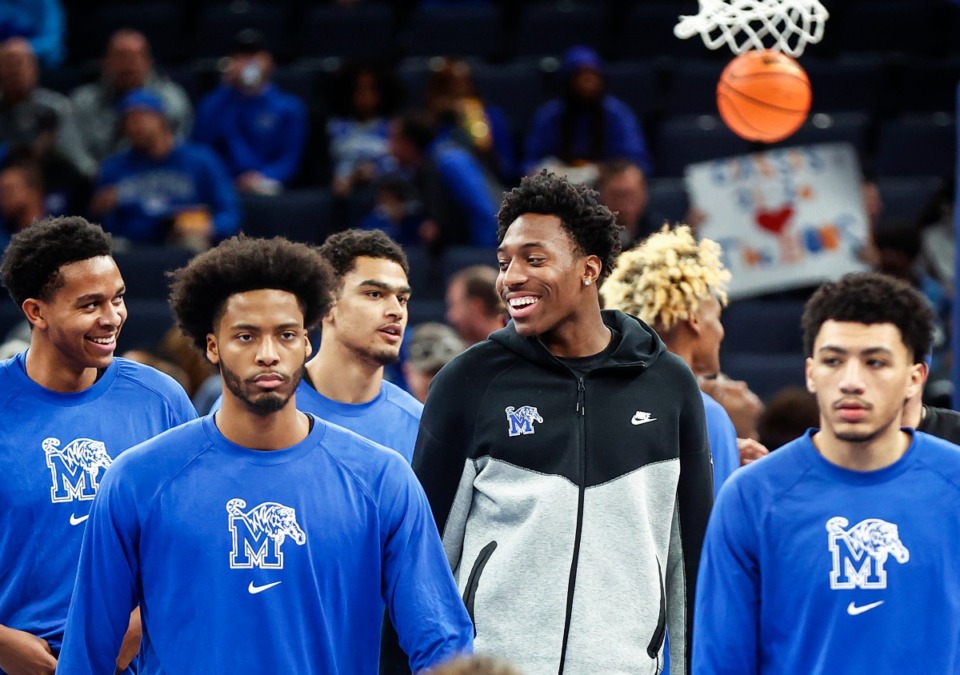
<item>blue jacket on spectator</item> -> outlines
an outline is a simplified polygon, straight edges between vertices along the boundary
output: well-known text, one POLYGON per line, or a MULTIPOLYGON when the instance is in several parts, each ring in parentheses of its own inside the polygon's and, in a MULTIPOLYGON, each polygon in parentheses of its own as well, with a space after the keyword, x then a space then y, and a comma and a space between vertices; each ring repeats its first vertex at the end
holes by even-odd
POLYGON ((45 69, 59 66, 64 56, 64 38, 65 26, 64 11, 59 0, 3 0, 0 4, 0 41, 13 37, 22 37, 29 41, 36 56, 45 69))
POLYGON ((109 232, 136 242, 149 243, 162 243, 166 235, 165 226, 178 212, 204 206, 211 214, 216 239, 236 234, 240 228, 240 212, 238 200, 232 184, 221 163, 207 147, 185 141, 175 146, 171 153, 161 160, 153 160, 143 153, 133 150, 122 152, 104 160, 96 189, 115 186, 118 190, 118 203, 116 208, 104 216, 102 226, 109 232))
POLYGON ((271 84, 258 94, 248 95, 231 86, 222 85, 201 100, 196 116, 193 139, 213 148, 226 164, 231 175, 238 176, 251 170, 285 184, 296 174, 306 140, 307 124, 306 108, 298 97, 283 92, 271 84))

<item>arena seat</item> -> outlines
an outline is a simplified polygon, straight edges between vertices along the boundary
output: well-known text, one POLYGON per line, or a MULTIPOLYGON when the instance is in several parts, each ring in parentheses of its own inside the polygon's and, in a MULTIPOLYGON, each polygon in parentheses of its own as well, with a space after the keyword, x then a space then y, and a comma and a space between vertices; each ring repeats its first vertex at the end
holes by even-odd
POLYGON ((283 236, 293 241, 315 244, 321 244, 334 229, 331 194, 329 190, 315 189, 287 190, 277 196, 246 195, 242 197, 244 217, 243 231, 250 236, 264 237, 283 236))

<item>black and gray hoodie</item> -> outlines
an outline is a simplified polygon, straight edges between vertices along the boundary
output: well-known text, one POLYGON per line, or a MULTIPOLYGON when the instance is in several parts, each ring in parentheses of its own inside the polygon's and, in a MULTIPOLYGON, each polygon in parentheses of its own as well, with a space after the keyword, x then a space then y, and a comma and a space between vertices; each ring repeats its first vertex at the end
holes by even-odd
POLYGON ((654 330, 622 312, 604 311, 603 320, 622 337, 607 361, 580 378, 534 338, 519 337, 511 324, 450 362, 433 382, 423 415, 413 465, 427 493, 463 598, 476 626, 475 650, 510 658, 526 673, 658 673, 662 667, 664 631, 669 624, 672 673, 687 673, 696 576, 701 545, 712 501, 711 463, 701 397, 693 374, 682 360, 668 352, 654 330))

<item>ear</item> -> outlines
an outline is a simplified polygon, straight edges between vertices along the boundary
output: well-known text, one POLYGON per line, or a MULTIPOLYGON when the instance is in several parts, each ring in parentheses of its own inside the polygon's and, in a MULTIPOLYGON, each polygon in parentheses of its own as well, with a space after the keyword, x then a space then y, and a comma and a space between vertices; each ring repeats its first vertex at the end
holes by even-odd
POLYGON ((305 358, 309 360, 309 358, 313 352, 313 348, 312 344, 310 340, 309 331, 304 330, 305 352, 305 358))
POLYGON ((32 298, 28 298, 22 303, 21 308, 31 326, 43 329, 47 328, 48 324, 44 316, 44 303, 38 299, 32 298))
POLYGON ((685 320, 680 323, 685 323, 689 329, 695 336, 699 337, 703 328, 703 324, 701 318, 701 312, 700 309, 694 312, 685 320))
POLYGON ((805 373, 806 387, 809 392, 816 395, 816 388, 814 382, 812 378, 812 369, 814 364, 812 358, 807 358, 805 361, 805 373))
POLYGON ((206 337, 206 357, 213 365, 218 365, 220 361, 219 356, 217 340, 216 336, 212 333, 208 333, 206 337))
POLYGON ((927 364, 924 362, 912 364, 909 370, 909 378, 905 394, 905 400, 910 399, 922 391, 929 372, 927 364))
POLYGON ((597 286, 602 268, 602 263, 599 257, 595 255, 587 255, 584 260, 584 267, 582 279, 583 286, 597 286))

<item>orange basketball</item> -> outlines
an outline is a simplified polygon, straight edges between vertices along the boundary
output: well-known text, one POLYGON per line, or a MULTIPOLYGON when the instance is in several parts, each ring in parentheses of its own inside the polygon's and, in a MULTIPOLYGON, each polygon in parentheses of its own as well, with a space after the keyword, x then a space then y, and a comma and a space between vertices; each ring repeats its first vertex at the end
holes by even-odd
POLYGON ((809 112, 812 96, 810 83, 807 74, 793 58, 774 50, 746 51, 734 59, 723 70, 717 88, 717 103, 720 115, 729 128, 744 139, 752 141, 775 142, 790 136, 803 124, 809 112))

